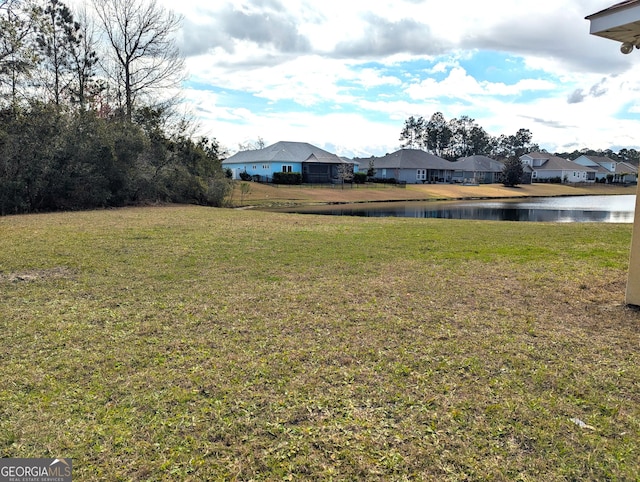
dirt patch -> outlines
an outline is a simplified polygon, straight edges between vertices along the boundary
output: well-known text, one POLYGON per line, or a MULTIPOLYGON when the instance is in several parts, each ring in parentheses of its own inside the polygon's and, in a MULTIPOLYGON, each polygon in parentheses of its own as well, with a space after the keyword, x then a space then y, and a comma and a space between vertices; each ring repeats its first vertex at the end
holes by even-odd
POLYGON ((29 282, 53 279, 71 278, 75 275, 74 271, 67 267, 53 267, 55 268, 36 270, 29 270, 20 272, 8 273, 0 273, 0 282, 29 282))

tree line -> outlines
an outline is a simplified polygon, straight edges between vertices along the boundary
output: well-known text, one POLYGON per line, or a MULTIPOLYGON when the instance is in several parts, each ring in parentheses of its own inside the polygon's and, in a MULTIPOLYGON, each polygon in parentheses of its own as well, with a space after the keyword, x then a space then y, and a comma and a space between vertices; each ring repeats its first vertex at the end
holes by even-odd
POLYGON ((528 152, 539 149, 537 144, 532 143, 532 133, 527 129, 519 129, 514 135, 502 135, 495 137, 490 135, 470 117, 464 116, 447 121, 441 112, 436 112, 428 120, 421 116, 417 117, 411 116, 405 122, 399 138, 403 147, 422 149, 448 160, 454 161, 460 158, 475 155, 484 155, 497 159, 507 159, 513 157, 518 157, 528 152))
POLYGON ((215 139, 194 139, 194 124, 177 110, 179 86, 184 74, 184 66, 173 36, 180 24, 180 18, 163 8, 154 0, 95 0, 90 8, 74 11, 58 0, 0 0, 0 214, 116 206, 160 201, 221 205, 231 186, 220 165, 221 148, 215 139))
MULTIPOLYGON (((502 161, 517 159, 527 153, 541 150, 538 144, 532 142, 532 133, 527 129, 522 128, 512 135, 491 136, 470 117, 464 116, 447 121, 441 112, 436 112, 428 120, 421 116, 412 116, 406 119, 399 139, 404 147, 422 149, 440 157, 453 161, 463 157, 474 155, 484 155, 502 161)), ((608 157, 614 161, 625 162, 638 166, 640 159, 640 153, 634 149, 625 148, 616 153, 610 149, 604 150, 586 149, 555 153, 555 155, 571 160, 575 160, 582 155, 608 157)))

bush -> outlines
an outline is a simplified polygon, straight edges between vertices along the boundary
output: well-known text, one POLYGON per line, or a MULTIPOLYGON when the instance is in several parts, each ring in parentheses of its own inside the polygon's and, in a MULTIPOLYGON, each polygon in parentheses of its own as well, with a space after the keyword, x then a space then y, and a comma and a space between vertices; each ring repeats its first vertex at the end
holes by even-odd
POLYGON ((302 177, 301 173, 295 172, 273 172, 273 183, 276 184, 295 185, 302 184, 302 177))
POLYGON ((225 199, 230 193, 232 189, 232 183, 225 177, 217 177, 209 181, 204 204, 216 207, 220 207, 224 205, 225 199))
POLYGON ((372 178, 371 181, 375 183, 388 184, 396 184, 396 182, 397 182, 395 178, 372 178))
POLYGON ((363 184, 366 182, 367 178, 367 173, 363 172, 355 172, 353 176, 353 182, 357 184, 363 184))
POLYGON ((559 175, 555 177, 549 178, 538 178, 534 179, 534 182, 539 183, 543 183, 560 184, 562 183, 562 179, 559 175))
POLYGON ((252 180, 252 176, 245 171, 242 171, 239 175, 242 181, 250 181, 252 180))

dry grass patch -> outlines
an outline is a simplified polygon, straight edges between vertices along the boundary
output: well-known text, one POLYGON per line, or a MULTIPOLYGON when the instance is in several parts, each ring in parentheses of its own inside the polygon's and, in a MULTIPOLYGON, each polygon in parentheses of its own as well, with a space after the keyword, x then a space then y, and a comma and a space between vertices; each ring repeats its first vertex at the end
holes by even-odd
POLYGON ((243 204, 249 206, 285 206, 289 205, 389 201, 466 199, 471 198, 501 198, 543 196, 634 194, 636 190, 634 186, 626 187, 596 184, 587 186, 548 184, 521 185, 511 189, 500 184, 484 184, 476 186, 457 184, 408 184, 404 189, 391 185, 378 184, 335 186, 331 187, 319 186, 281 186, 253 183, 248 183, 251 191, 241 198, 238 187, 231 202, 236 205, 243 204))

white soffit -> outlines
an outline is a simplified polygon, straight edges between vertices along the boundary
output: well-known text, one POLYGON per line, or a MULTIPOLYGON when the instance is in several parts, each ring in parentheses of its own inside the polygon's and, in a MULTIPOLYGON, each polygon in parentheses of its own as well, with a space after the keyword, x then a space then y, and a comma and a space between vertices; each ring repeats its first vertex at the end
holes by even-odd
POLYGON ((640 39, 640 0, 636 0, 617 3, 609 8, 586 17, 590 22, 590 34, 621 42, 628 42, 637 44, 640 39))

